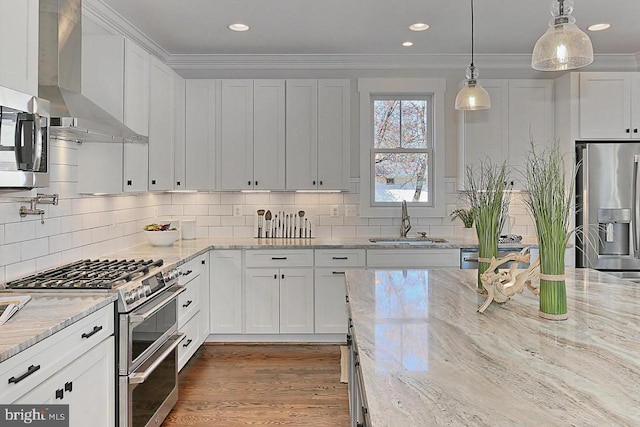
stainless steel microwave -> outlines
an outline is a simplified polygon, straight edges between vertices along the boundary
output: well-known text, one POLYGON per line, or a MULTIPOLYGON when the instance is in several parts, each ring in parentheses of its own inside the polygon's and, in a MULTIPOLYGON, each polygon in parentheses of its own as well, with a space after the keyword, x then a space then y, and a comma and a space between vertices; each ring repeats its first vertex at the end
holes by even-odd
POLYGON ((12 90, 8 88, 0 87, 0 191, 5 191, 29 189, 39 187, 45 187, 49 185, 49 101, 12 90))

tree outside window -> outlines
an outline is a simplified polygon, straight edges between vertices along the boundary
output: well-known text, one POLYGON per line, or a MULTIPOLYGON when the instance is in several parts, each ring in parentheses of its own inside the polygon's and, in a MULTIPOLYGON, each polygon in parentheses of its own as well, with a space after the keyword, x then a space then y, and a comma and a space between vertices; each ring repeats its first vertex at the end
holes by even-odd
POLYGON ((374 178, 372 191, 375 193, 374 204, 381 205, 392 203, 396 204, 404 200, 427 206, 433 206, 430 186, 433 169, 432 161, 433 155, 431 108, 431 97, 393 97, 373 98, 373 143, 372 170, 374 178))

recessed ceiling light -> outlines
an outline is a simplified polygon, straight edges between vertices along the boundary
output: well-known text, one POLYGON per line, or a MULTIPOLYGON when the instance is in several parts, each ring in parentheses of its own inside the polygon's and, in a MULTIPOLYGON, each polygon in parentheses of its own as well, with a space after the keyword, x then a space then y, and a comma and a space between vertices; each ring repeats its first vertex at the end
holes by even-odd
POLYGON ((405 47, 409 47, 413 46, 413 42, 407 41, 406 41, 402 43, 402 46, 405 47))
POLYGON ((240 32, 248 31, 249 30, 249 26, 244 24, 239 23, 229 24, 228 28, 233 31, 240 32))
POLYGON ((588 27, 588 30, 591 31, 601 31, 609 29, 611 26, 611 24, 607 23, 598 23, 600 24, 595 24, 588 27))
POLYGON ((429 25, 425 23, 416 23, 411 25, 410 24, 409 29, 412 31, 424 31, 428 29, 429 29, 429 25))

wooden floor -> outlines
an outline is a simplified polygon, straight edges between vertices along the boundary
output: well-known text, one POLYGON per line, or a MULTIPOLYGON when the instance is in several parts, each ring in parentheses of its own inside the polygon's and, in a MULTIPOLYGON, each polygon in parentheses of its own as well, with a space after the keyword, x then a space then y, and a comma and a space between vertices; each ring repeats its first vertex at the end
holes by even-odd
POLYGON ((347 385, 340 383, 340 346, 256 345, 206 345, 201 347, 179 375, 179 401, 164 422, 163 427, 183 426, 214 427, 257 425, 325 426, 338 427, 349 425, 347 385))

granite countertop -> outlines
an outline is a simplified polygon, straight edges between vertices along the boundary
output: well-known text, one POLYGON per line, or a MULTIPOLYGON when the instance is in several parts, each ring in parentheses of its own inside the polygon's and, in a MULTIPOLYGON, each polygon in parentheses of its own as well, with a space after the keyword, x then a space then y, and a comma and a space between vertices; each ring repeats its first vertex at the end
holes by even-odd
POLYGON ((568 321, 554 322, 538 318, 538 299, 527 290, 504 305, 492 304, 483 315, 475 311, 485 299, 475 291, 476 270, 433 269, 429 270, 355 270, 346 272, 350 311, 359 354, 367 405, 373 426, 492 425, 497 426, 640 425, 640 286, 597 271, 573 269, 567 271, 568 321))
POLYGON ((0 363, 94 312, 117 300, 117 294, 104 294, 55 293, 31 293, 32 299, 20 310, 10 318, 6 324, 0 326, 0 363))
MULTIPOLYGON (((163 259, 166 266, 179 265, 211 249, 398 249, 449 249, 472 248, 478 246, 477 240, 455 236, 444 236, 447 242, 439 243, 420 244, 388 243, 376 243, 370 242, 368 237, 338 238, 286 239, 230 238, 199 238, 191 240, 179 240, 171 246, 165 247, 155 247, 148 244, 143 244, 104 255, 108 258, 142 258, 163 259)), ((507 248, 527 246, 537 248, 537 243, 534 238, 526 238, 520 243, 499 244, 499 248, 507 248)))

